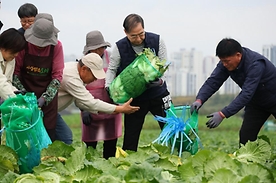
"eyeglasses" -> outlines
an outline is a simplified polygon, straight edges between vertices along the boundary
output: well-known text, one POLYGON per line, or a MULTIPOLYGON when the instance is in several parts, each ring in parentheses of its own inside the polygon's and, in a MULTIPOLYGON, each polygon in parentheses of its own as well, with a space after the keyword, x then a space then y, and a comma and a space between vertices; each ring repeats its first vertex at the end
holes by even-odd
POLYGON ((20 22, 23 24, 30 24, 30 25, 34 23, 35 19, 33 18, 31 19, 24 19, 26 20, 21 19, 20 22))
POLYGON ((139 37, 141 38, 145 36, 145 31, 142 32, 138 34, 134 34, 130 35, 130 38, 135 39, 139 37))

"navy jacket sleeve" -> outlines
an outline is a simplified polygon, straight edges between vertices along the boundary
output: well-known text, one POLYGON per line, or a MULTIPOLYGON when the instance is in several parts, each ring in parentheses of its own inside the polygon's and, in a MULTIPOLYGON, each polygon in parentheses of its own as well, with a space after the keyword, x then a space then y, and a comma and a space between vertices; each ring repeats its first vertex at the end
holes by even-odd
POLYGON ((200 89, 196 97, 196 99, 200 99, 202 102, 202 104, 206 102, 215 92, 219 90, 219 89, 229 76, 229 74, 227 70, 222 64, 223 63, 219 62, 216 67, 213 71, 209 78, 207 79, 200 89))
POLYGON ((240 110, 246 105, 248 104, 254 95, 257 89, 264 72, 265 68, 265 64, 264 62, 259 60, 260 61, 255 61, 251 64, 247 68, 245 75, 245 79, 243 85, 242 84, 242 89, 238 96, 227 106, 221 110, 222 112, 227 118, 235 114, 240 110))

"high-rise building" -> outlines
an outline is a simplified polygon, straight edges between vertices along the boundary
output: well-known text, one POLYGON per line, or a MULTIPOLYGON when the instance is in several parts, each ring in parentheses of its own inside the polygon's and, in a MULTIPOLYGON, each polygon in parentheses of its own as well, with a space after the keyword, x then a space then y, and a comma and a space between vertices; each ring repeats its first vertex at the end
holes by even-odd
POLYGON ((264 57, 265 56, 267 58, 276 66, 276 46, 274 45, 264 45, 262 49, 262 53, 264 57))
MULTIPOLYGON (((211 74, 214 69, 218 63, 220 58, 212 56, 208 56, 204 58, 203 63, 203 81, 205 81, 211 74)), ((235 94, 239 93, 240 89, 238 85, 229 77, 223 84, 220 89, 219 92, 221 94, 235 94)))
POLYGON ((181 49, 180 51, 172 53, 170 58, 171 58, 172 65, 171 65, 167 75, 169 76, 165 79, 167 79, 168 87, 172 96, 190 96, 195 95, 199 87, 202 82, 202 64, 201 64, 203 57, 201 52, 194 49, 189 50, 181 49))
MULTIPOLYGON (((202 77, 203 81, 204 81, 209 77, 216 66, 219 60, 217 57, 213 56, 206 56, 207 57, 204 57, 202 66, 202 70, 203 76, 202 74, 203 79, 202 77)), ((201 84, 203 84, 202 82, 201 84)))

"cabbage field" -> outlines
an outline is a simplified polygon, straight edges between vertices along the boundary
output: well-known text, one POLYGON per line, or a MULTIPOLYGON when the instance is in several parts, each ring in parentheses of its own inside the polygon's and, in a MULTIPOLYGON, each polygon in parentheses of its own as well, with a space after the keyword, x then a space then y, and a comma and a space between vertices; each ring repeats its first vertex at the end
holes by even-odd
MULTIPOLYGON (((99 143, 97 149, 87 148, 84 144, 80 142, 80 130, 79 115, 64 117, 74 132, 74 143, 69 146, 57 141, 50 145, 47 149, 43 149, 41 153, 41 163, 33 169, 33 173, 23 174, 19 174, 19 170, 17 162, 17 157, 13 150, 3 145, 0 146, 0 182, 10 183, 13 182, 26 182, 30 183, 42 182, 49 183, 62 182, 66 183, 70 182, 75 183, 81 182, 86 183, 147 183, 181 183, 185 182, 192 183, 246 183, 250 182, 255 183, 271 183, 276 181, 276 162, 275 164, 276 150, 275 145, 276 139, 275 135, 276 131, 260 131, 260 137, 257 141, 248 143, 240 148, 238 144, 238 130, 242 120, 236 116, 225 120, 217 129, 210 130, 205 127, 206 118, 200 115, 199 122, 199 134, 203 147, 194 156, 185 151, 180 158, 177 153, 171 154, 170 147, 150 143, 157 138, 160 132, 157 124, 149 114, 143 128, 140 140, 138 152, 120 152, 118 158, 113 157, 106 160, 102 158, 102 143, 99 143)), ((118 147, 122 147, 122 137, 118 142, 118 147)))

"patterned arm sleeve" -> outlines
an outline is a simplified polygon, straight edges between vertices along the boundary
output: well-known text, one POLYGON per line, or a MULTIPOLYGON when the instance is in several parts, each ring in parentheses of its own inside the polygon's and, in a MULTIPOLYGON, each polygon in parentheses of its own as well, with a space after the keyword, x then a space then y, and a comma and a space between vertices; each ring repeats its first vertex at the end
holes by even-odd
POLYGON ((12 84, 14 86, 19 90, 26 90, 22 84, 18 76, 17 75, 13 75, 13 79, 12 84))
POLYGON ((46 90, 42 95, 42 96, 45 100, 45 104, 48 105, 53 99, 58 91, 58 90, 60 86, 60 81, 57 79, 53 79, 48 86, 46 90))

